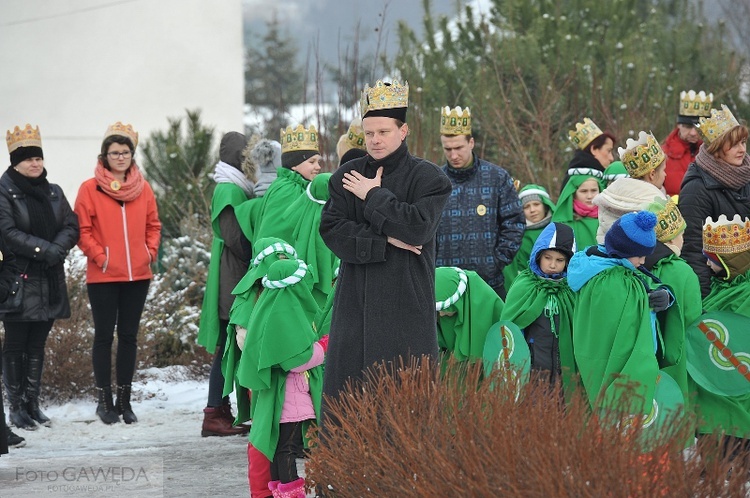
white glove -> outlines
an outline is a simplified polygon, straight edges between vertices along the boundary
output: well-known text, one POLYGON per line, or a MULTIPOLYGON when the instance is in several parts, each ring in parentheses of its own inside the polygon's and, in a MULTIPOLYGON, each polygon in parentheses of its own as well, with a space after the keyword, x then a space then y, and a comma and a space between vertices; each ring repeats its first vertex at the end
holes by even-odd
POLYGON ((244 328, 240 326, 236 325, 235 327, 236 341, 239 348, 242 351, 244 347, 244 344, 247 332, 247 329, 244 328))

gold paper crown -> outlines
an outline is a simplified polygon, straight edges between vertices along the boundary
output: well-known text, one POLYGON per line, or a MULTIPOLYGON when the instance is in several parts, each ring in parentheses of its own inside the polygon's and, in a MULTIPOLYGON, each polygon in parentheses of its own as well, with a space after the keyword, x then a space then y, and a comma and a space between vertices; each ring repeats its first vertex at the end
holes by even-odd
POLYGON ((682 91, 680 95, 680 109, 678 114, 684 116, 698 117, 703 116, 710 116, 713 99, 713 93, 706 94, 703 90, 697 93, 692 90, 688 91, 682 91))
POLYGON ((307 129, 303 127, 300 123, 294 130, 290 125, 284 130, 280 130, 280 139, 282 150, 282 154, 288 152, 303 150, 311 150, 318 151, 318 135, 315 127, 312 125, 307 129))
POLYGON ((575 130, 569 131, 569 139, 578 149, 583 150, 596 138, 602 134, 601 130, 590 118, 585 117, 582 123, 577 123, 575 130))
POLYGON ((12 132, 8 130, 6 134, 6 141, 9 153, 20 147, 42 147, 41 138, 38 125, 36 128, 32 128, 30 124, 26 124, 24 129, 20 129, 17 125, 12 132))
POLYGON ((740 124, 726 105, 722 104, 721 110, 711 109, 709 118, 701 117, 697 126, 706 144, 709 144, 731 129, 740 124))
POLYGON ((625 148, 619 148, 618 152, 622 161, 629 175, 633 178, 640 178, 654 170, 664 161, 666 157, 660 145, 653 134, 640 131, 638 136, 638 140, 628 139, 625 148))
POLYGON ((350 125, 346 137, 347 150, 355 148, 357 149, 366 150, 365 137, 363 129, 361 125, 354 121, 350 125))
POLYGON ((743 220, 737 213, 731 221, 723 213, 715 223, 711 217, 706 218, 703 228, 703 251, 719 254, 734 254, 750 250, 750 219, 746 218, 743 220))
POLYGON ((471 113, 469 107, 462 109, 459 105, 453 109, 445 105, 441 110, 440 133, 442 135, 471 135, 471 113))
POLYGON ((404 108, 408 107, 408 95, 409 89, 407 81, 402 86, 396 79, 392 83, 388 83, 378 80, 372 88, 367 84, 362 92, 360 104, 361 117, 363 117, 370 111, 385 109, 404 108))
POLYGON ((138 146, 138 133, 133 129, 132 125, 128 124, 124 124, 119 121, 108 127, 104 137, 104 139, 114 135, 123 136, 129 138, 133 144, 134 148, 138 146))
POLYGON ((678 207, 672 199, 666 199, 658 197, 648 206, 648 210, 656 214, 657 218, 657 223, 655 228, 657 241, 664 243, 672 240, 684 231, 686 227, 686 223, 680 212, 678 207))

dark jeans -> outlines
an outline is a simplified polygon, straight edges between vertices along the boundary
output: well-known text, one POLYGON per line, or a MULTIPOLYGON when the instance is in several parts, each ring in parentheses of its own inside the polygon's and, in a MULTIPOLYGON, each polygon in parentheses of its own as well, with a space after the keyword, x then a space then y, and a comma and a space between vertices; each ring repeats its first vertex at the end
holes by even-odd
POLYGON ((299 478, 296 465, 296 459, 298 455, 303 454, 304 446, 302 435, 302 422, 280 423, 278 444, 271 466, 271 476, 272 480, 277 480, 283 483, 288 483, 294 481, 299 478))
POLYGON ((32 321, 26 322, 4 321, 5 335, 5 341, 3 345, 3 354, 6 358, 13 355, 22 355, 39 356, 44 357, 45 347, 46 340, 55 320, 48 321, 32 321))
POLYGON ((216 346, 215 354, 210 373, 208 389, 208 397, 207 406, 215 408, 229 403, 229 399, 222 396, 225 380, 221 368, 222 364, 222 360, 227 339, 227 328, 230 321, 219 319, 219 335, 216 346))
POLYGON ((111 386, 111 353, 115 327, 117 327, 118 343, 116 361, 116 380, 118 385, 130 385, 135 371, 137 347, 137 338, 140 320, 147 296, 150 279, 130 282, 120 282, 88 284, 87 289, 92 311, 95 333, 92 355, 95 380, 97 387, 111 386))

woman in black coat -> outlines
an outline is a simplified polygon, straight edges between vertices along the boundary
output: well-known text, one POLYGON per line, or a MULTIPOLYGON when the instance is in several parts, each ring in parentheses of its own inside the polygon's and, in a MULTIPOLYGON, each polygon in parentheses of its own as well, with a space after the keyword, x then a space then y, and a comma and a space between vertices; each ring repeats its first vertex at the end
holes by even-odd
POLYGON ((686 222, 682 255, 699 277, 703 298, 710 292, 711 271, 706 265, 706 258, 703 254, 702 229, 707 217, 717 220, 722 213, 731 219, 738 213, 742 218, 750 217, 750 158, 745 150, 748 137, 748 128, 739 124, 728 108, 723 104, 721 111, 713 109, 710 119, 702 118, 698 126, 704 141, 700 147, 694 163, 689 166, 682 182, 679 198, 679 208, 686 222))
POLYGON ((27 124, 24 130, 17 128, 6 135, 11 165, 0 178, 0 234, 8 248, 16 257, 17 265, 24 277, 23 301, 20 309, 4 314, 5 341, 3 345, 3 378, 9 402, 10 421, 19 428, 35 430, 38 424, 49 425, 50 421, 39 408, 39 398, 46 340, 55 319, 70 317, 70 310, 63 263, 67 254, 79 239, 78 221, 60 187, 47 181, 39 130, 27 124))

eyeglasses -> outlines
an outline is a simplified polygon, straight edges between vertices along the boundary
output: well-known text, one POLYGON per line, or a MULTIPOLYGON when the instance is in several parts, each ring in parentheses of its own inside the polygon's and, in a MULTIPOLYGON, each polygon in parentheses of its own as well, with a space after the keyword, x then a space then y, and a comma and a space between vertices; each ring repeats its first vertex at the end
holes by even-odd
POLYGON ((111 159, 123 158, 126 159, 130 158, 132 156, 132 152, 131 151, 127 151, 125 152, 111 152, 107 153, 107 156, 111 159))

